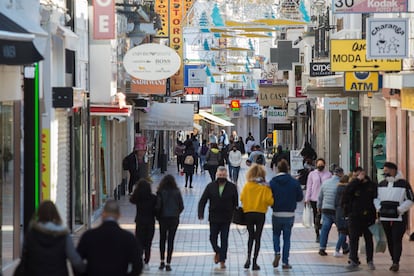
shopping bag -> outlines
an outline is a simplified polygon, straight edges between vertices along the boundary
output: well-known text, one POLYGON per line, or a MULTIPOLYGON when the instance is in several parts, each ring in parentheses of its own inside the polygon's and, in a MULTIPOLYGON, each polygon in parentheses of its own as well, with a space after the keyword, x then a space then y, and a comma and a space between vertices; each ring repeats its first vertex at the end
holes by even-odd
POLYGON ((309 204, 305 204, 303 211, 303 224, 306 228, 310 228, 313 227, 313 215, 311 206, 309 204))
POLYGON ((236 207, 236 208, 233 213, 233 215, 232 222, 239 225, 244 225, 248 224, 246 222, 245 215, 244 211, 242 207, 236 207))
POLYGON ((378 222, 368 227, 371 233, 372 233, 376 243, 375 244, 375 252, 379 252, 384 253, 386 250, 387 245, 386 236, 381 222, 378 222))

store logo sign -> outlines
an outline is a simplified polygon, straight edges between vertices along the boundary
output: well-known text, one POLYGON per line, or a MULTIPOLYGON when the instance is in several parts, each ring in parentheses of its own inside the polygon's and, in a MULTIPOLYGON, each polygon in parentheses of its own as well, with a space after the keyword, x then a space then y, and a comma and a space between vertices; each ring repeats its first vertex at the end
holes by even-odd
POLYGON ((310 63, 310 76, 312 77, 325 76, 334 75, 335 73, 331 71, 330 63, 328 62, 317 62, 313 63, 310 63))
POLYGON ((115 19, 114 0, 93 0, 93 13, 94 17, 93 19, 94 25, 94 29, 93 38, 97 40, 102 39, 115 39, 115 19))

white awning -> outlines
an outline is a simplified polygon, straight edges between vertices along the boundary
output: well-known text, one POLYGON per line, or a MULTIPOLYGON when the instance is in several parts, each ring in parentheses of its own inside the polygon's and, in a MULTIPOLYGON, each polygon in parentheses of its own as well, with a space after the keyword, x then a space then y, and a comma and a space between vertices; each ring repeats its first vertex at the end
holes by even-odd
POLYGON ((225 127, 230 126, 234 126, 234 124, 228 121, 211 114, 205 111, 200 110, 199 113, 200 117, 201 116, 205 118, 203 119, 212 124, 223 126, 225 127))
POLYGON ((79 40, 79 36, 76 34, 70 29, 66 27, 59 25, 57 27, 56 34, 60 36, 64 40, 65 48, 72 51, 76 51, 79 40))

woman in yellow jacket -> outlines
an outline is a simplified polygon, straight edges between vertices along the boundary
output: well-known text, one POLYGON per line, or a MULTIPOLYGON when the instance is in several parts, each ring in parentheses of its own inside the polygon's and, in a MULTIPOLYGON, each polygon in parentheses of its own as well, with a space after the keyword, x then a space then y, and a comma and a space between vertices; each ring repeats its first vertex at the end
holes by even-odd
POLYGON ((260 268, 257 264, 257 259, 260 247, 260 242, 265 220, 265 215, 267 211, 267 208, 273 205, 274 201, 271 189, 265 181, 266 172, 264 165, 254 164, 249 169, 246 175, 247 182, 244 186, 241 193, 240 198, 244 212, 246 217, 248 234, 249 234, 248 241, 248 253, 246 262, 244 268, 248 269, 250 265, 251 254, 253 245, 253 241, 255 241, 255 245, 254 252, 252 270, 260 270, 260 268))

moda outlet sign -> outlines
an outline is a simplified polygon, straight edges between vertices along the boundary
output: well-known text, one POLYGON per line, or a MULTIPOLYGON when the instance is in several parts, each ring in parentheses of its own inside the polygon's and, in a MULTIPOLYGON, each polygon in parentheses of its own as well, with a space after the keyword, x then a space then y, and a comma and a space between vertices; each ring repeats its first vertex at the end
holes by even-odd
POLYGON ((409 35, 408 29, 409 23, 408 18, 378 19, 380 18, 369 18, 367 24, 367 58, 371 59, 376 58, 409 58, 408 33, 409 35))
POLYGON ((128 74, 136 78, 143 80, 160 80, 168 78, 175 74, 179 69, 181 65, 181 60, 178 54, 172 48, 159 44, 151 43, 147 43, 135 47, 129 50, 125 55, 123 61, 124 67, 128 74))
POLYGON ((333 0, 333 12, 336 13, 391 13, 408 12, 408 0, 333 0))
POLYGON ((366 40, 331 40, 330 55, 331 67, 331 71, 335 72, 348 71, 352 72, 367 71, 400 71, 402 67, 402 63, 401 59, 366 59, 366 40))

